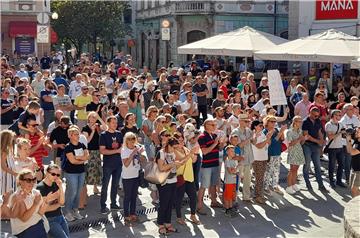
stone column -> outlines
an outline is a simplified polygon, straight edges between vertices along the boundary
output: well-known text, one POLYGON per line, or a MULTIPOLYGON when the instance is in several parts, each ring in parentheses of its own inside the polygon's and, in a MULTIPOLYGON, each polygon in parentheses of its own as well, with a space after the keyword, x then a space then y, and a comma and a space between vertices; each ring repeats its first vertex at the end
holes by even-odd
POLYGON ((344 216, 344 237, 347 238, 360 238, 360 214, 359 210, 360 204, 360 196, 357 196, 345 205, 344 216))

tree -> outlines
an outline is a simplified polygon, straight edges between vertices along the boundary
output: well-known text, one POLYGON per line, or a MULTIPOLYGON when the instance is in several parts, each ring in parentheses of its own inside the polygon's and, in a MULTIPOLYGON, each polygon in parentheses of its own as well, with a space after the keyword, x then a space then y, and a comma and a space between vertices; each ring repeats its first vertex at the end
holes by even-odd
POLYGON ((66 45, 70 43, 75 46, 79 54, 83 45, 88 42, 94 43, 94 49, 96 49, 96 43, 99 38, 108 43, 109 45, 111 40, 121 37, 128 33, 125 29, 122 19, 123 11, 129 7, 128 3, 123 1, 102 1, 98 0, 92 1, 72 1, 69 0, 65 1, 51 1, 51 8, 52 12, 57 12, 59 16, 57 20, 53 20, 51 24, 53 28, 57 33, 59 37, 66 45))

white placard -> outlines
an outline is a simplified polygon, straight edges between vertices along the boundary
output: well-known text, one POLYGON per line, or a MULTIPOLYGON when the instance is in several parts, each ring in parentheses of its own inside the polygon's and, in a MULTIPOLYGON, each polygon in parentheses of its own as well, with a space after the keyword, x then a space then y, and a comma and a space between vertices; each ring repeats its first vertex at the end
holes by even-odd
POLYGON ((161 28, 161 39, 165 41, 169 41, 170 39, 170 28, 161 28))
POLYGON ((49 26, 41 25, 37 25, 37 43, 49 43, 49 26))
POLYGON ((269 89, 270 103, 272 106, 277 105, 287 105, 287 101, 283 86, 282 81, 280 74, 278 70, 268 70, 267 72, 269 89))

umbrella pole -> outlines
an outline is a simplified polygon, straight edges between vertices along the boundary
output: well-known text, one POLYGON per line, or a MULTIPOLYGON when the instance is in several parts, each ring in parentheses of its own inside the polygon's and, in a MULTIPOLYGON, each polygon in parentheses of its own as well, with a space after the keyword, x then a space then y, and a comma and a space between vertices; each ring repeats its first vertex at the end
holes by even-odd
POLYGON ((247 71, 247 57, 245 57, 245 71, 247 71))
POLYGON ((328 83, 329 90, 330 92, 328 93, 332 93, 332 87, 334 78, 333 75, 333 63, 330 63, 330 84, 328 83))

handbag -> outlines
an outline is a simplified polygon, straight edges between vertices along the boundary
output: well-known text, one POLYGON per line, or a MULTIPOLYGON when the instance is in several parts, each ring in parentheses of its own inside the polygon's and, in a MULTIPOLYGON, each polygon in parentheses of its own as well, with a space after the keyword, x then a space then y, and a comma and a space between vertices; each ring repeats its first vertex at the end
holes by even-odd
MULTIPOLYGON (((330 142, 326 144, 323 150, 323 153, 326 154, 329 152, 329 147, 333 141, 335 139, 333 139, 329 141, 330 142)), ((338 122, 336 133, 334 134, 337 134, 339 129, 339 124, 338 122)))
POLYGON ((139 186, 142 188, 147 188, 149 187, 149 183, 144 177, 144 171, 142 168, 139 172, 139 186))
POLYGON ((184 185, 185 184, 185 180, 183 175, 185 171, 186 165, 185 163, 184 166, 183 173, 177 176, 177 180, 176 187, 180 187, 184 185))
POLYGON ((155 161, 151 161, 147 163, 144 167, 144 179, 145 179, 149 182, 155 184, 163 184, 166 180, 168 177, 171 171, 171 170, 164 172, 160 171, 157 163, 156 160, 155 161))

